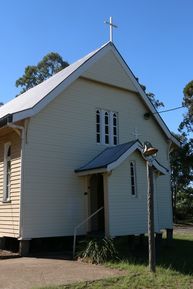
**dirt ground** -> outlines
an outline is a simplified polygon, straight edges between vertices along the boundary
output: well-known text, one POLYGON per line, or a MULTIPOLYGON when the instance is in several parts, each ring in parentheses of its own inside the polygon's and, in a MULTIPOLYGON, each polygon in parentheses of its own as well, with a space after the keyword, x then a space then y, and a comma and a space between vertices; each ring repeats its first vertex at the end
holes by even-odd
POLYGON ((78 261, 73 261, 61 259, 47 258, 24 257, 22 258, 17 258, 2 260, 0 260, 0 289, 30 289, 36 287, 54 285, 68 284, 74 282, 100 279, 120 275, 125 273, 122 271, 109 269, 99 265, 95 265, 83 263, 78 261))
POLYGON ((174 227, 174 233, 177 232, 183 233, 186 234, 193 234, 193 225, 177 224, 175 224, 174 227))

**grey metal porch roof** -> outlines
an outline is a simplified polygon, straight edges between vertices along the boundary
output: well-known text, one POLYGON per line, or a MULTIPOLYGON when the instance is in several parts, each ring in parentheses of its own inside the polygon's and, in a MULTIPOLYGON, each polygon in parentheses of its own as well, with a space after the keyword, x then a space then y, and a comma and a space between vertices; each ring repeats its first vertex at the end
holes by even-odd
MULTIPOLYGON (((76 173, 81 176, 81 175, 85 175, 90 174, 101 172, 106 172, 110 171, 114 169, 118 166, 130 155, 135 151, 137 150, 142 153, 143 149, 143 146, 139 140, 134 140, 129 142, 115 146, 107 148, 100 153, 94 158, 90 161, 75 170, 75 174, 76 173)), ((167 174, 169 173, 169 169, 168 169, 159 163, 156 159, 152 158, 151 162, 155 169, 161 173, 162 174, 167 174)), ((144 160, 146 160, 145 157, 144 160)))
POLYGON ((136 140, 126 143, 122 144, 112 147, 107 148, 98 155, 93 159, 82 166, 75 170, 75 172, 80 172, 90 170, 100 169, 103 168, 107 168, 108 165, 116 161, 127 151, 136 143, 140 141, 137 140, 136 140))

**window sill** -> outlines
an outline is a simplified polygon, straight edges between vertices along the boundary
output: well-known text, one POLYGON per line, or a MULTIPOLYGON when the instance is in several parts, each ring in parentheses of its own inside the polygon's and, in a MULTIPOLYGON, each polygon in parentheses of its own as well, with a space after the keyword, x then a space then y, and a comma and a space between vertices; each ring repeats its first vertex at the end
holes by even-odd
POLYGON ((106 147, 108 146, 109 147, 114 147, 118 145, 117 143, 117 145, 113 144, 109 144, 101 143, 95 143, 98 145, 102 145, 106 147))
POLYGON ((7 200, 3 200, 2 203, 11 203, 11 200, 9 199, 7 200))

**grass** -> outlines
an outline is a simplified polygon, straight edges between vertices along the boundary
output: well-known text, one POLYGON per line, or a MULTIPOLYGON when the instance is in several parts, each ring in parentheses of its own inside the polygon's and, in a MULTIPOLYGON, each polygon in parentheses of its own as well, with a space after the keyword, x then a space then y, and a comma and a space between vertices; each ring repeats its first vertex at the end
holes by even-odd
POLYGON ((154 289, 152 288, 161 289, 193 289, 193 234, 189 233, 175 233, 172 246, 167 247, 165 240, 163 240, 163 245, 161 249, 157 251, 157 261, 156 274, 149 273, 147 259, 147 240, 145 240, 143 246, 138 243, 134 246, 128 246, 128 238, 121 238, 116 241, 116 245, 119 250, 120 256, 120 261, 106 263, 107 267, 125 270, 125 276, 121 276, 97 281, 84 282, 54 287, 44 287, 40 289, 97 289, 101 288, 112 289, 154 289))

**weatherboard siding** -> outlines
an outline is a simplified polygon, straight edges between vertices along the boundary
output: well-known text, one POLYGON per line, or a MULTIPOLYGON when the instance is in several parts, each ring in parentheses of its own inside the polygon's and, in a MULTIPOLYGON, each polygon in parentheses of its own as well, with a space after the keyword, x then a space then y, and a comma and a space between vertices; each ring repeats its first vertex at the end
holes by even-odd
MULTIPOLYGON (((109 198, 109 231, 110 235, 114 236, 147 233, 147 173, 145 163, 140 154, 140 153, 135 152, 116 169, 113 171, 108 180, 109 198), (131 196, 130 162, 134 160, 136 167, 136 177, 137 183, 136 190, 136 196, 131 196)), ((155 177, 154 182, 155 189, 154 190, 154 215, 155 231, 158 232, 163 229, 172 227, 171 220, 171 211, 169 206, 170 202, 169 197, 168 186, 164 187, 166 176, 162 177, 155 177)))
MULTIPOLYGON (((51 103, 44 109, 30 120, 27 133, 27 142, 25 146, 24 181, 23 213, 23 238, 72 235, 74 227, 87 217, 87 196, 84 195, 85 189, 85 181, 84 177, 78 177, 73 171, 90 160, 107 147, 103 145, 96 144, 96 119, 95 115, 96 107, 118 112, 119 126, 119 144, 133 140, 132 132, 136 126, 141 134, 140 141, 149 140, 159 149, 158 158, 164 166, 168 166, 167 151, 168 146, 164 135, 158 125, 152 119, 145 121, 142 115, 147 111, 137 95, 123 90, 113 88, 82 79, 78 79, 51 103)), ((111 200, 111 208, 117 205, 116 198, 111 200)), ((77 234, 81 234, 85 232, 85 228, 80 228, 77 234)), ((118 188, 115 194, 119 195, 118 188)), ((119 206, 120 210, 124 202, 119 206)))
POLYGON ((114 57, 114 53, 113 51, 109 51, 108 53, 104 55, 101 59, 94 63, 90 69, 83 74, 84 77, 87 77, 91 79, 100 81, 104 83, 107 83, 115 85, 119 87, 120 87, 134 91, 138 91, 137 90, 135 86, 123 68, 122 64, 120 63, 116 57, 114 57))
POLYGON ((115 170, 113 171, 108 180, 109 198, 109 231, 111 236, 121 235, 138 234, 143 233, 147 231, 147 211, 146 190, 147 186, 146 173, 144 162, 139 154, 135 152, 126 160, 115 170), (132 196, 131 193, 130 165, 130 161, 135 161, 136 169, 137 189, 136 196, 132 196))
MULTIPOLYGON (((21 167, 21 150, 20 137, 14 132, 9 129, 7 134, 0 138, 0 237, 6 236, 7 237, 19 237, 19 230, 20 208, 20 179, 21 173, 20 175, 21 167), (3 202, 3 191, 4 169, 4 144, 8 142, 12 143, 11 144, 11 171, 10 202, 3 202)), ((3 129, 4 132, 7 129, 3 129)))

